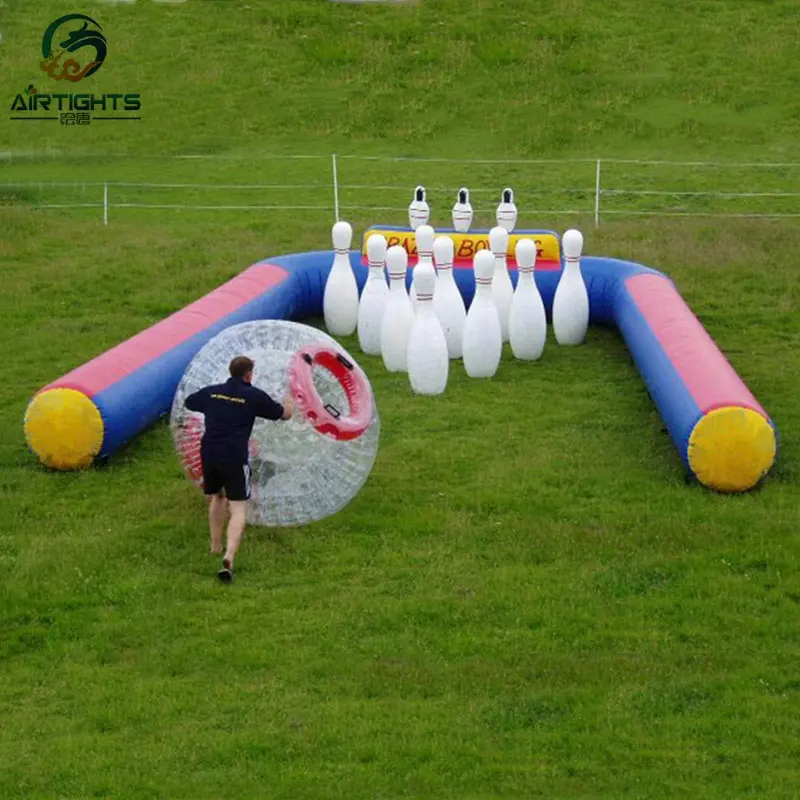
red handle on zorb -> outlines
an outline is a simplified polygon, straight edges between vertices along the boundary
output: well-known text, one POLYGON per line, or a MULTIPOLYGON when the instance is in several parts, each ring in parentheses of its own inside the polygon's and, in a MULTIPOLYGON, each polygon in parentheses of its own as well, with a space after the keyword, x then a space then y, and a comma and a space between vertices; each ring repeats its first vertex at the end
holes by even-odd
POLYGON ((298 410, 318 432, 340 441, 352 440, 362 435, 370 425, 373 414, 373 401, 370 387, 362 372, 340 352, 326 345, 312 345, 298 349, 289 365, 289 388, 297 404, 298 410), (329 371, 339 383, 344 391, 349 405, 349 415, 321 399, 313 380, 313 368, 315 364, 329 371))

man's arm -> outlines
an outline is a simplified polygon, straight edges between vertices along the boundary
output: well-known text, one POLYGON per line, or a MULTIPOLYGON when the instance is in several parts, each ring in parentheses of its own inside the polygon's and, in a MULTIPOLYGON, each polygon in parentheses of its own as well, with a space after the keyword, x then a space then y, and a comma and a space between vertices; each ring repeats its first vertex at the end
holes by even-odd
POLYGON ((257 412, 257 416, 275 421, 291 419, 292 414, 292 406, 291 399, 287 397, 283 405, 275 401, 266 393, 259 390, 259 403, 257 412))
POLYGON ((203 388, 194 393, 187 396, 184 402, 186 408, 192 411, 199 412, 204 412, 205 407, 206 393, 205 388, 203 388))

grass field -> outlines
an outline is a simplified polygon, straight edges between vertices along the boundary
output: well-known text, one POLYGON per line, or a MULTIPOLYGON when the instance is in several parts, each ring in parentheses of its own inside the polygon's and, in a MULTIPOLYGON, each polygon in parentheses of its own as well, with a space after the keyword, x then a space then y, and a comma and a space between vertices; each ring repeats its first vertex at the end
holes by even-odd
POLYGON ((3 381, 0 385, 0 566, 3 572, 0 619, 0 797, 529 798, 796 798, 800 734, 798 524, 800 335, 797 218, 610 216, 593 227, 593 162, 539 164, 360 161, 348 155, 502 159, 623 159, 727 163, 729 167, 616 164, 608 187, 773 194, 781 197, 603 197, 608 209, 800 214, 800 167, 735 167, 738 163, 800 164, 795 2, 618 3, 424 0, 400 6, 350 5, 304 0, 119 4, 5 1, 0 7, 3 95, 9 101, 37 78, 41 33, 57 15, 82 10, 102 22, 110 56, 91 81, 91 92, 141 91, 142 121, 64 129, 56 122, 0 122, 0 304, 3 381), (379 457, 365 488, 341 514, 300 530, 247 532, 234 587, 217 586, 201 499, 179 471, 166 423, 161 421, 99 468, 69 475, 46 472, 26 449, 21 423, 28 399, 39 387, 190 302, 261 257, 331 246, 331 152, 340 154, 343 210, 359 237, 370 223, 404 224, 404 207, 416 182, 430 185, 436 225, 448 222, 454 186, 475 185, 481 209, 492 209, 503 185, 519 187, 520 227, 583 228, 588 254, 634 259, 666 271, 776 423, 782 441, 776 467, 760 488, 743 496, 721 496, 685 483, 681 463, 617 333, 593 328, 584 347, 561 350, 550 336, 542 361, 523 365, 507 351, 496 379, 471 382, 457 363, 443 398, 414 397, 404 377, 388 375, 377 358, 360 357, 376 392, 383 424, 379 457), (113 202, 165 205, 318 204, 308 211, 112 208, 107 227, 100 208, 36 208, 100 200, 105 183, 206 184, 206 188, 112 186, 113 202), (260 191, 217 188, 254 183, 308 188, 260 191), (318 156, 273 160, 269 154, 318 156))

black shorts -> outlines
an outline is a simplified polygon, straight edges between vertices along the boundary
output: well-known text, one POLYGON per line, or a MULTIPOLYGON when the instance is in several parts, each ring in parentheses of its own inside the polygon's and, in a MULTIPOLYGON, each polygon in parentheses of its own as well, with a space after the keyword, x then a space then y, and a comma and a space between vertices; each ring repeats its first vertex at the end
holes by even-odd
POLYGON ((218 494, 224 490, 226 497, 231 501, 240 501, 249 500, 251 495, 250 468, 248 464, 229 463, 202 459, 204 486, 204 494, 209 495, 218 494))

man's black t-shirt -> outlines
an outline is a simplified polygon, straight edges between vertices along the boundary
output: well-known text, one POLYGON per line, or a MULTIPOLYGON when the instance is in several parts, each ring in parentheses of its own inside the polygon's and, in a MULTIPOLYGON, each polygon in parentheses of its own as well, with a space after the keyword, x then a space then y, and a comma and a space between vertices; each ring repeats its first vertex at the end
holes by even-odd
POLYGON ((248 444, 255 419, 259 417, 274 420, 280 420, 284 412, 283 406, 272 399, 268 394, 237 377, 231 377, 224 384, 210 385, 188 396, 184 402, 187 409, 205 414, 205 428, 201 448, 202 457, 207 460, 232 464, 248 464, 248 444))

